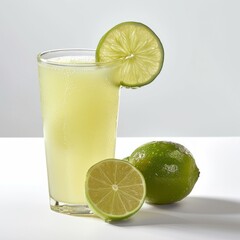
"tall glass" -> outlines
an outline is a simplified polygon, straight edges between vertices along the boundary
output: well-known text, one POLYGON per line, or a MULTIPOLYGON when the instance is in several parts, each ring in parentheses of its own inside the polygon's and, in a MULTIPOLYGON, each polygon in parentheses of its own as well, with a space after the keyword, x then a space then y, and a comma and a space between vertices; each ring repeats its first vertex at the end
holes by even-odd
POLYGON ((119 86, 115 80, 114 75, 117 63, 109 63, 105 64, 95 62, 95 50, 71 49, 63 49, 44 52, 38 55, 38 63, 41 97, 41 105, 47 164, 50 204, 52 210, 69 214, 91 214, 90 210, 87 205, 84 192, 84 182, 87 171, 92 165, 101 160, 114 157, 115 149, 117 123, 119 94, 119 86))

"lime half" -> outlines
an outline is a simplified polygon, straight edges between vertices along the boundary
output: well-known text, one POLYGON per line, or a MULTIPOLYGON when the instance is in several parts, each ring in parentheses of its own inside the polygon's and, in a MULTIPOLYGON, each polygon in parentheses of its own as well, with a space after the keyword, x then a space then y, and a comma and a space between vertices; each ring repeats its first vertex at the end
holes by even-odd
POLYGON ((138 211, 141 207, 145 200, 146 190, 145 181, 142 175, 136 168, 126 161, 114 159, 106 159, 92 166, 89 170, 86 177, 85 188, 86 197, 88 202, 89 206, 95 214, 107 221, 124 219, 129 217, 138 211))
POLYGON ((164 59, 164 50, 161 42, 157 35, 148 27, 142 23, 134 22, 125 22, 115 26, 102 37, 97 47, 96 54, 96 60, 100 62, 109 62, 117 60, 123 61, 120 65, 117 77, 119 78, 119 83, 124 86, 133 88, 142 86, 148 84, 153 81, 160 72, 161 71, 164 59))

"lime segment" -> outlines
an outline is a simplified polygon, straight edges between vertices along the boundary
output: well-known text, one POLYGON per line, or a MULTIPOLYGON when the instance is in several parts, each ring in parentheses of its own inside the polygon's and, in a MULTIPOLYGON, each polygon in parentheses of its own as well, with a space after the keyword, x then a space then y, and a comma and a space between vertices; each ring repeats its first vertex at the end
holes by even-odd
POLYGON ((145 181, 142 175, 136 168, 126 161, 113 159, 108 159, 100 162, 91 167, 88 172, 86 178, 85 187, 86 197, 89 205, 93 212, 103 219, 107 221, 124 219, 129 217, 138 211, 141 207, 145 200, 146 190, 145 181))
POLYGON ((142 23, 134 22, 124 22, 114 27, 103 36, 98 45, 96 52, 96 60, 100 62, 109 62, 117 60, 122 61, 119 68, 117 75, 120 84, 126 87, 132 87, 130 88, 139 87, 148 84, 153 81, 160 72, 161 71, 164 59, 164 50, 161 41, 151 29, 142 23))

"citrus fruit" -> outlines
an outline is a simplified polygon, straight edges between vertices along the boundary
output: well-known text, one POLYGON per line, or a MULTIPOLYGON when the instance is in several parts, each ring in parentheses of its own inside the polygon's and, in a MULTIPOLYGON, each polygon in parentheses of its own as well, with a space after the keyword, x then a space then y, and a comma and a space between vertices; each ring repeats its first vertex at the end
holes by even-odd
POLYGON ((160 141, 156 141, 145 144, 136 149, 127 159, 132 164, 141 171, 145 179, 147 189, 146 198, 146 202, 156 204, 167 204, 176 202, 186 197, 192 190, 199 176, 199 170, 191 153, 183 146, 177 143, 160 141))
POLYGON ((115 220, 119 220, 127 218, 136 213, 141 207, 144 202, 146 193, 146 188, 144 178, 140 172, 136 168, 126 161, 114 159, 106 159, 94 165, 88 170, 86 178, 85 186, 85 190, 86 196, 89 206, 95 214, 107 221, 115 220))
POLYGON ((117 60, 121 60, 121 64, 119 66, 117 77, 121 85, 133 88, 142 86, 148 84, 153 81, 160 72, 161 71, 164 59, 164 50, 161 42, 157 35, 147 26, 138 22, 123 22, 110 29, 101 39, 96 50, 96 61, 103 62, 109 62, 117 60))

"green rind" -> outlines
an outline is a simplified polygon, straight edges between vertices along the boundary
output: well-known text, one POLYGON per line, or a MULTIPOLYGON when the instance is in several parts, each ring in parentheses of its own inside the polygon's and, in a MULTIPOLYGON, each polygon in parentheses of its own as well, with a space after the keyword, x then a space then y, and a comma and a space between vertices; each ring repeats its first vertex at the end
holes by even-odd
POLYGON ((88 205, 93 212, 94 213, 101 218, 107 222, 123 220, 128 218, 137 213, 140 209, 145 201, 146 195, 146 185, 145 180, 141 172, 130 163, 124 160, 116 159, 106 159, 99 162, 99 163, 107 161, 111 161, 111 160, 115 161, 115 160, 119 161, 123 161, 125 162, 132 167, 138 172, 141 177, 143 181, 144 187, 144 196, 142 200, 136 209, 133 211, 123 215, 114 215, 106 214, 95 206, 90 197, 87 190, 88 187, 87 182, 88 184, 89 173, 95 166, 94 164, 88 171, 85 181, 85 194, 88 204, 88 205))
POLYGON ((158 40, 158 44, 161 52, 162 52, 162 56, 159 68, 157 72, 147 81, 141 84, 138 83, 132 84, 127 83, 120 81, 120 85, 121 85, 127 88, 136 88, 141 87, 147 85, 153 81, 159 74, 161 71, 163 66, 164 58, 165 54, 163 46, 159 38, 155 33, 154 31, 144 24, 139 22, 130 21, 128 22, 124 22, 117 25, 111 29, 106 33, 103 36, 100 40, 97 47, 96 52, 96 60, 97 62, 101 62, 100 56, 99 52, 103 43, 109 34, 111 32, 118 28, 119 26, 123 25, 132 24, 139 25, 147 29, 148 29, 148 31, 152 33, 153 36, 158 40))

